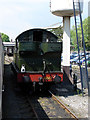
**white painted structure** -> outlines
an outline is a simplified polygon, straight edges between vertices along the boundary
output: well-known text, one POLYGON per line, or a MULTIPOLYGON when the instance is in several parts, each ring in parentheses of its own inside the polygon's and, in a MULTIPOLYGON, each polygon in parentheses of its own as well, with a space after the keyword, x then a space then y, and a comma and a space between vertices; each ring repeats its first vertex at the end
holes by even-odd
MULTIPOLYGON (((63 17, 63 61, 62 66, 63 64, 63 70, 69 79, 70 77, 69 71, 70 65, 70 17, 74 16, 73 4, 73 0, 51 0, 50 5, 51 11, 53 15, 54 13, 54 15, 63 17)), ((76 14, 80 13, 79 12, 79 7, 78 0, 74 0, 75 4, 76 14)), ((79 1, 81 2, 80 7, 81 5, 81 12, 83 9, 83 1, 79 1)))
MULTIPOLYGON (((54 15, 58 16, 62 16, 60 17, 65 16, 74 16, 73 9, 73 0, 51 0, 51 6, 50 4, 51 10, 51 11, 54 15)), ((80 0, 81 10, 82 12, 83 10, 83 0, 80 0)), ((76 12, 78 15, 79 9, 78 4, 76 3, 76 12)), ((78 1, 78 0, 74 0, 74 2, 79 2, 78 1)))
POLYGON ((63 34, 63 66, 70 66, 70 17, 64 17, 63 20, 63 31, 64 29, 63 34))
POLYGON ((1 37, 0 35, 0 120, 2 117, 2 90, 3 76, 3 71, 4 65, 3 67, 4 63, 4 60, 3 49, 1 37))

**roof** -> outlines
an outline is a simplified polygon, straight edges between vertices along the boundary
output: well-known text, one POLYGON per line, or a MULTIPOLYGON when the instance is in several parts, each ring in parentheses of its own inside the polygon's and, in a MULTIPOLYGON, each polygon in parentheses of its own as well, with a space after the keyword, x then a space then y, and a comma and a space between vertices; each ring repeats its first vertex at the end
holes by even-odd
POLYGON ((14 47, 15 46, 15 42, 3 42, 3 44, 5 47, 12 46, 14 47))
POLYGON ((20 38, 21 36, 29 32, 36 31, 42 31, 46 32, 50 34, 56 38, 58 37, 51 32, 46 30, 47 29, 36 28, 34 29, 30 29, 23 32, 16 37, 16 39, 20 38))

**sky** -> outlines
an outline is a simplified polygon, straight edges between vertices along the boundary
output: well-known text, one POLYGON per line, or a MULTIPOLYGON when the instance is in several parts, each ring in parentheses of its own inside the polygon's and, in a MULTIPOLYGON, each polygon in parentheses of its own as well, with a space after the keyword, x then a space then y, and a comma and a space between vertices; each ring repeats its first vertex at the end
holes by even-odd
MULTIPOLYGON (((7 34, 10 38, 14 40, 18 35, 19 34, 24 31, 32 28, 44 28, 60 22, 60 25, 62 21, 62 17, 60 17, 53 15, 50 11, 50 0, 0 0, 0 14, 1 12, 0 17, 0 32, 3 33, 7 34)), ((84 8, 82 16, 83 18, 84 19, 88 17, 88 1, 90 1, 90 0, 84 0, 84 8)), ((74 23, 73 22, 73 18, 71 18, 71 27, 74 23)))

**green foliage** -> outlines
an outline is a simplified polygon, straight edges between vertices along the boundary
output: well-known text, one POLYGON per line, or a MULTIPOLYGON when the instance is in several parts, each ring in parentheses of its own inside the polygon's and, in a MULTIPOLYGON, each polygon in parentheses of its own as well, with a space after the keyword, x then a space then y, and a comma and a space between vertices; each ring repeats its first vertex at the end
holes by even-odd
POLYGON ((85 42, 89 43, 87 45, 89 49, 87 50, 90 50, 90 15, 88 18, 88 40, 85 42))
POLYGON ((10 42, 9 37, 9 36, 3 33, 1 33, 1 37, 3 42, 10 42))
POLYGON ((55 34, 58 38, 58 41, 62 41, 63 37, 63 28, 61 26, 57 28, 52 28, 50 31, 55 34))
POLYGON ((76 48, 74 49, 77 49, 77 45, 76 36, 75 26, 73 26, 71 31, 70 32, 71 44, 72 45, 76 48))
MULTIPOLYGON (((90 35, 88 31, 89 31, 89 21, 88 23, 89 19, 90 18, 86 18, 85 20, 84 18, 83 25, 83 30, 84 36, 85 46, 87 50, 90 50, 90 38, 89 40, 90 36, 89 38, 90 35)), ((73 26, 70 32, 71 32, 71 44, 75 47, 75 51, 77 48, 77 44, 76 35, 76 31, 75 26, 73 26)), ((83 45, 82 42, 82 37, 81 30, 81 26, 79 23, 77 30, 78 28, 78 39, 80 48, 81 50, 83 45)))
MULTIPOLYGON (((89 17, 83 20, 83 30, 84 36, 85 46, 87 50, 90 50, 90 17, 89 17)), ((76 51, 77 49, 77 45, 76 32, 75 26, 73 26, 70 32, 71 37, 70 35, 71 40, 71 44, 75 49, 76 51)), ((61 27, 51 29, 50 31, 55 34, 58 38, 59 41, 62 41, 63 37, 63 27, 59 26, 61 27)), ((81 29, 81 25, 79 24, 77 28, 78 30, 78 38, 80 49, 83 49, 82 36, 81 31, 82 33, 81 29)))

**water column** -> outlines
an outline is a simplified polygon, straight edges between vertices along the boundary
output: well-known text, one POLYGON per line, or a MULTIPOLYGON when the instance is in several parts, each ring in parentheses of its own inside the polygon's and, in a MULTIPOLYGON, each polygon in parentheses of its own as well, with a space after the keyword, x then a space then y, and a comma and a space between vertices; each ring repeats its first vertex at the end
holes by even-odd
MULTIPOLYGON (((50 9, 51 13, 57 16, 62 17, 63 17, 63 67, 64 77, 64 81, 68 81, 68 80, 72 82, 72 80, 70 76, 70 17, 74 16, 73 4, 73 0, 50 0, 50 9)), ((78 15, 79 11, 77 4, 75 7, 76 7, 76 15, 78 15)), ((83 9, 83 3, 81 6, 81 12, 83 9)), ((78 0, 74 0, 74 2, 78 2, 78 0)))
POLYGON ((64 15, 63 20, 63 69, 64 75, 64 79, 68 79, 71 80, 70 77, 70 17, 67 16, 66 18, 64 15))

